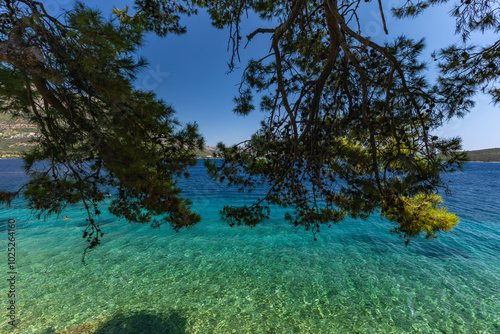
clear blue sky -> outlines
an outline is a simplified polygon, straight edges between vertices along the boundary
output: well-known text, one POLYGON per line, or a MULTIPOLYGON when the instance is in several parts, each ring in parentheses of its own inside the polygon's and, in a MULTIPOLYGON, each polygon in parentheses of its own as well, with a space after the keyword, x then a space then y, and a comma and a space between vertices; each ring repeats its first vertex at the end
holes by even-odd
MULTIPOLYGON (((263 115, 259 110, 245 117, 237 116, 232 113, 233 101, 242 73, 241 69, 229 74, 227 64, 231 55, 227 52, 228 32, 218 30, 212 27, 208 18, 205 14, 183 19, 184 24, 189 28, 187 34, 179 36, 170 35, 165 38, 158 38, 152 34, 148 36, 146 46, 139 52, 149 61, 150 67, 137 78, 137 87, 154 90, 158 96, 175 107, 178 119, 183 122, 197 121, 208 145, 214 145, 220 141, 230 145, 247 139, 258 127, 263 115)), ((362 14, 360 20, 362 30, 377 43, 404 34, 416 39, 426 38, 428 56, 432 51, 459 41, 459 36, 454 34, 455 20, 448 15, 449 8, 442 6, 429 9, 424 15, 412 20, 400 20, 393 17, 388 10, 392 7, 402 4, 402 0, 383 0, 383 5, 385 10, 389 36, 383 33, 377 2, 361 3, 362 14)), ((487 96, 478 96, 476 106, 471 113, 462 119, 451 120, 437 134, 444 137, 462 136, 463 148, 469 150, 500 147, 500 109, 491 104, 491 99, 487 96)), ((269 48, 269 37, 261 35, 255 38, 246 50, 241 50, 242 61, 240 67, 244 67, 248 59, 265 55, 269 48)), ((88 6, 101 8, 104 14, 108 15, 115 6, 122 8, 133 1, 108 1, 86 0, 88 6)), ((54 13, 62 8, 70 8, 73 0, 46 0, 46 6, 54 13)), ((473 41, 481 43, 490 43, 499 38, 490 33, 486 35, 478 34, 473 35, 473 41)), ((254 18, 244 23, 243 36, 263 25, 254 18)), ((429 56, 429 67, 431 75, 435 75, 434 64, 429 56)))

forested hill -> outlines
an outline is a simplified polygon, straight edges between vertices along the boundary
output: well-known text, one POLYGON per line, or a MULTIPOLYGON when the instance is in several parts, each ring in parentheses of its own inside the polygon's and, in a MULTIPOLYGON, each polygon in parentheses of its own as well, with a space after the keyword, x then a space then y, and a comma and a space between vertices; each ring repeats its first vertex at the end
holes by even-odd
POLYGON ((37 136, 37 131, 36 126, 33 125, 20 118, 15 119, 8 115, 4 114, 0 114, 0 158, 18 158, 21 153, 30 148, 33 144, 29 142, 33 137, 37 136))
POLYGON ((487 149, 471 151, 467 151, 470 161, 494 162, 500 162, 500 148, 490 148, 492 149, 487 149))
MULTIPOLYGON (((37 136, 37 131, 36 126, 27 122, 21 118, 13 118, 9 115, 3 114, 0 113, 0 158, 20 158, 21 153, 31 148, 34 145, 29 141, 37 136)), ((198 152, 198 158, 211 158, 217 150, 217 148, 212 146, 205 146, 203 151, 198 152)))

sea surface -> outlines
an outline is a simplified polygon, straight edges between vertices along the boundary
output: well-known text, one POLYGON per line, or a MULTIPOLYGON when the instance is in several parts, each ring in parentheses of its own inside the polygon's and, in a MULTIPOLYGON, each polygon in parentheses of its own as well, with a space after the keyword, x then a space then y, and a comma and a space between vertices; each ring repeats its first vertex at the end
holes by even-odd
MULTIPOLYGON (((105 233, 102 245, 88 256, 84 265, 81 260, 85 243, 82 237, 85 215, 80 206, 69 207, 61 216, 39 221, 26 209, 24 199, 15 200, 10 208, 0 206, 0 333, 31 333, 40 334, 61 333, 180 333, 500 333, 500 163, 467 163, 465 170, 449 177, 454 195, 445 197, 445 205, 462 219, 451 233, 441 234, 437 240, 414 239, 407 248, 403 240, 389 233, 392 224, 376 215, 366 221, 349 219, 320 233, 314 243, 312 233, 294 229, 284 222, 279 211, 256 228, 241 227, 231 228, 220 220, 219 211, 226 204, 246 203, 260 194, 239 193, 209 179, 200 160, 189 180, 182 183, 186 195, 194 201, 194 209, 202 215, 202 222, 192 229, 177 233, 166 227, 156 229, 118 220, 104 210, 99 220, 105 233), (16 328, 8 324, 8 310, 7 219, 16 219, 16 328)), ((14 189, 26 181, 21 160, 0 160, 0 188, 14 189)))

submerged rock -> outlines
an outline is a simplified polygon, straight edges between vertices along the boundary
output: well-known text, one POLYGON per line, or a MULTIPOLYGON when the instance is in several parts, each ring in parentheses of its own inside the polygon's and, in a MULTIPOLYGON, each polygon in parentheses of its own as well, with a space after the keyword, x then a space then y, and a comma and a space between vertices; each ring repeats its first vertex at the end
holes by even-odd
POLYGON ((57 333, 59 334, 92 334, 96 332, 98 330, 99 326, 99 322, 90 322, 88 323, 82 324, 72 329, 65 331, 57 333))

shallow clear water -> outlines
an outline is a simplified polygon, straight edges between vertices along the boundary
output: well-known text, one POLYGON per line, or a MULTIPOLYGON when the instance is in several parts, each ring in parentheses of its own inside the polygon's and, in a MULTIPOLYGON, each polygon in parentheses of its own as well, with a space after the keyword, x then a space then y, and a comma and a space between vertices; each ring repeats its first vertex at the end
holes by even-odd
MULTIPOLYGON (((184 184, 186 195, 193 199, 195 208, 203 217, 202 222, 192 229, 176 233, 165 227, 158 230, 117 220, 105 212, 100 219, 105 233, 103 245, 82 263, 84 212, 78 207, 71 207, 64 213, 70 220, 54 217, 44 221, 34 220, 19 199, 10 208, 0 207, 0 254, 3 276, 7 277, 7 232, 4 223, 11 217, 19 223, 16 233, 17 294, 16 305, 18 324, 13 331, 4 315, 0 322, 0 332, 29 333, 56 333, 77 328, 79 332, 116 333, 437 333, 500 333, 500 163, 468 163, 466 170, 450 177, 455 195, 444 198, 449 210, 460 215, 461 221, 455 230, 431 241, 415 240, 406 249, 403 241, 388 232, 392 225, 376 216, 366 221, 348 220, 320 233, 316 243, 310 233, 294 230, 277 214, 257 228, 230 228, 220 221, 218 212, 224 204, 249 201, 250 197, 209 181, 201 164, 193 169, 190 181, 184 184)), ((23 181, 19 160, 0 160, 0 187, 14 187, 23 181)), ((6 311, 8 282, 2 278, 0 285, 0 308, 6 311)))

